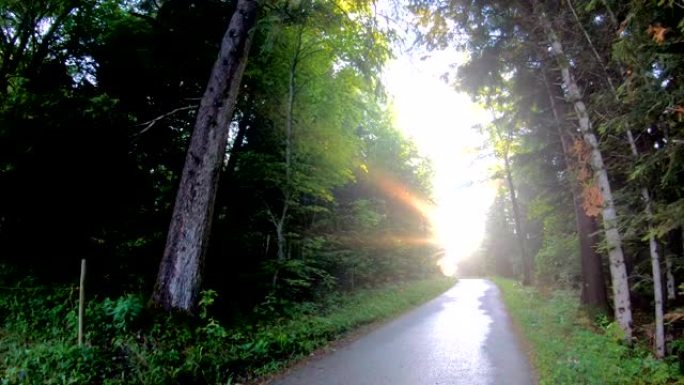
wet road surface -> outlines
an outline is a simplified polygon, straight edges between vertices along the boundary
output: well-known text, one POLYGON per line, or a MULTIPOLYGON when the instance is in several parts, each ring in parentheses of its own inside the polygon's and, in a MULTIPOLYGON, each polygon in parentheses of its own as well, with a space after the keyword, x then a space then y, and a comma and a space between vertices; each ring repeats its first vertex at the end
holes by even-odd
POLYGON ((273 381, 270 385, 438 385, 529 385, 533 383, 530 367, 514 333, 500 298, 498 289, 491 281, 479 279, 461 279, 454 287, 439 297, 415 309, 332 353, 311 361, 287 374, 284 378, 273 381))

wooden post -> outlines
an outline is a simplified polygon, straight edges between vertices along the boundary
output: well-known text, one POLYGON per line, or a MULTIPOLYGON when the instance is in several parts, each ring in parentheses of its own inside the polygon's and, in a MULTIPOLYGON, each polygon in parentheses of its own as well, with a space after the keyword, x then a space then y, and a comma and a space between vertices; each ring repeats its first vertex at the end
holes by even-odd
POLYGON ((84 315, 85 295, 84 288, 85 284, 86 266, 86 259, 82 259, 81 262, 80 280, 79 289, 79 298, 78 321, 78 345, 81 346, 83 345, 84 315))

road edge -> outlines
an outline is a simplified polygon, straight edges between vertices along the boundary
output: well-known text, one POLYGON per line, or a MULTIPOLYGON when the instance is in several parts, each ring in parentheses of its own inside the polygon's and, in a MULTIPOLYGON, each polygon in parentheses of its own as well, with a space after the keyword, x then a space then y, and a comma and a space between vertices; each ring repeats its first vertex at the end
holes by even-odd
POLYGON ((356 327, 324 345, 308 355, 292 359, 291 362, 284 363, 282 370, 246 381, 235 385, 267 385, 276 380, 285 377, 290 373, 310 363, 320 359, 337 350, 343 348, 377 329, 423 306, 436 299, 452 288, 458 283, 458 279, 454 278, 451 284, 433 296, 421 302, 414 304, 399 312, 356 327))
POLYGON ((493 283, 499 293, 500 298, 504 308, 508 316, 508 322, 514 334, 516 341, 526 356, 529 364, 532 377, 533 385, 539 385, 540 381, 539 371, 536 362, 536 354, 531 343, 524 334, 522 327, 512 314, 506 301, 503 295, 503 291, 496 277, 486 277, 486 279, 493 283))

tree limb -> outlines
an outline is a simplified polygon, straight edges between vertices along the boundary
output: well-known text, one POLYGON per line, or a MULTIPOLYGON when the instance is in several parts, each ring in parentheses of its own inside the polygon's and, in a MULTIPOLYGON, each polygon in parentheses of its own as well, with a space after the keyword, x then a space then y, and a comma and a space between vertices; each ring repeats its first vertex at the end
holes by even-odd
POLYGON ((137 126, 141 126, 146 125, 143 129, 134 136, 142 135, 153 127, 157 123, 161 120, 180 112, 188 110, 196 109, 199 105, 190 105, 188 106, 180 107, 158 116, 150 120, 136 125, 137 126))

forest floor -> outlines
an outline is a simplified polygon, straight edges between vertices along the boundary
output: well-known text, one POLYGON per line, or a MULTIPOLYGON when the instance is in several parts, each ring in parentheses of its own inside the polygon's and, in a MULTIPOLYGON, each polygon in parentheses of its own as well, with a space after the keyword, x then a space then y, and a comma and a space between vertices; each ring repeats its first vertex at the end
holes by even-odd
POLYGON ((649 350, 644 346, 627 347, 620 342, 619 327, 604 316, 596 320, 592 320, 579 310, 579 302, 576 293, 565 291, 555 291, 541 294, 537 289, 522 286, 511 280, 496 278, 494 280, 501 290, 503 300, 516 326, 520 330, 530 354, 531 361, 539 377, 539 384, 570 385, 582 384, 591 385, 621 385, 684 384, 684 378, 674 357, 660 361, 655 359, 649 350))
MULTIPOLYGON (((373 289, 364 289, 330 296, 320 303, 290 304, 286 311, 259 314, 261 321, 242 325, 223 325, 202 308, 197 319, 149 312, 145 309, 142 297, 131 295, 113 299, 91 298, 86 309, 86 343, 80 347, 75 342, 77 296, 70 290, 47 288, 39 292, 22 290, 20 285, 0 295, 0 384, 174 384, 205 383, 211 384, 240 383, 254 380, 282 370, 326 345, 347 335, 362 326, 393 317, 433 298, 454 285, 454 279, 433 278, 393 284, 373 289)), ((211 296, 204 295, 204 304, 211 303, 211 296)))
POLYGON ((488 280, 476 279, 467 279, 458 281, 455 287, 433 300, 376 329, 340 349, 312 360, 272 382, 273 385, 293 385, 298 384, 321 385, 390 385, 423 385, 431 384, 474 385, 491 385, 504 383, 508 385, 531 385, 534 379, 525 355, 521 349, 495 285, 488 280))

